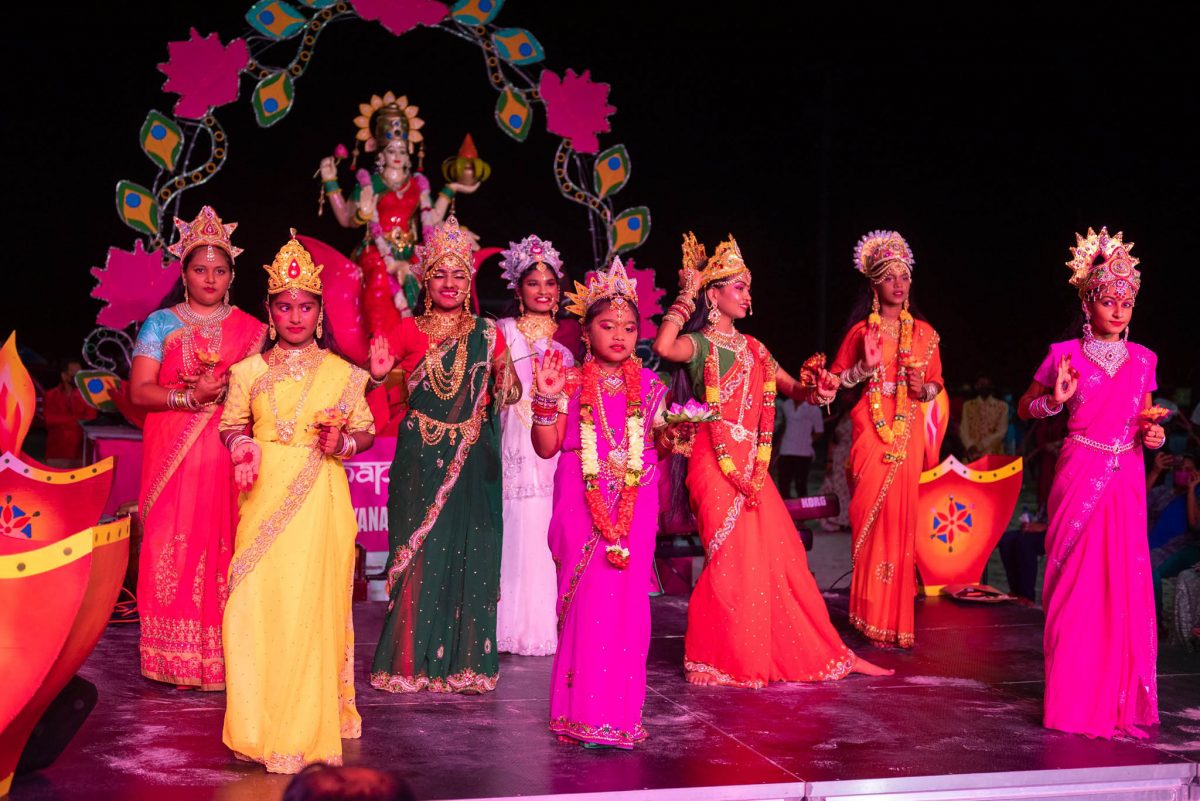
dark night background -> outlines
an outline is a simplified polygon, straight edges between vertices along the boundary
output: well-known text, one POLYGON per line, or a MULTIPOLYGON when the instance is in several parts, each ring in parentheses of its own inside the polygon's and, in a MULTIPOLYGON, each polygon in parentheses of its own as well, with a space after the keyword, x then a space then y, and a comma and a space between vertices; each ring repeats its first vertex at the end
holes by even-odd
MULTIPOLYGON (((1028 38, 996 38, 931 28, 901 35, 882 22, 791 20, 738 8, 722 13, 671 3, 583 4, 509 0, 496 23, 531 29, 547 50, 546 67, 561 75, 568 66, 611 85, 612 133, 600 136, 602 148, 622 141, 631 153, 632 177, 615 206, 649 205, 654 223, 647 244, 632 254, 639 267, 653 267, 673 297, 681 233, 692 228, 710 248, 732 231, 754 273, 755 315, 743 328, 763 339, 792 373, 812 350, 834 350, 860 277, 849 266, 855 240, 871 228, 896 228, 907 236, 917 256, 914 296, 941 335, 948 383, 956 385, 986 371, 1019 394, 1050 341, 1059 338, 1077 304, 1063 265, 1076 232, 1107 224, 1136 242, 1145 281, 1132 326, 1133 338, 1160 353, 1160 385, 1198 386, 1194 301, 1197 63, 1184 36, 1163 18, 1154 37, 1117 35, 1107 26, 1028 38)), ((136 236, 114 213, 114 186, 122 178, 149 185, 156 169, 138 148, 138 130, 149 108, 170 112, 177 96, 161 92, 167 41, 187 38, 189 25, 227 41, 245 33, 244 3, 151 2, 109 3, 7 25, 3 38, 4 147, 9 192, 4 293, 0 294, 0 336, 18 328, 22 344, 51 359, 74 354, 98 312, 88 268, 102 265, 109 245, 131 250, 136 236)), ((438 30, 418 29, 396 40, 376 23, 338 22, 322 33, 313 63, 297 84, 295 109, 272 129, 258 130, 250 105, 251 81, 243 77, 239 101, 217 111, 230 137, 230 160, 211 184, 185 194, 183 210, 189 220, 204 202, 240 225, 234 241, 245 249, 234 290, 235 302, 256 311, 266 280, 258 265, 270 260, 291 225, 349 251, 359 235, 315 214, 319 183, 311 177, 320 157, 352 141, 357 104, 390 88, 420 106, 427 139, 426 174, 440 187, 439 166, 469 130, 495 174, 476 195, 459 200, 459 218, 495 246, 533 232, 555 241, 575 278, 592 265, 586 213, 559 196, 550 167, 557 138, 546 133, 544 109, 538 105, 530 139, 520 144, 505 136, 492 121, 495 97, 477 49, 438 30)), ((494 269, 480 283, 485 296, 503 291, 494 269)), ((287 63, 296 45, 284 43, 275 63, 287 63)))

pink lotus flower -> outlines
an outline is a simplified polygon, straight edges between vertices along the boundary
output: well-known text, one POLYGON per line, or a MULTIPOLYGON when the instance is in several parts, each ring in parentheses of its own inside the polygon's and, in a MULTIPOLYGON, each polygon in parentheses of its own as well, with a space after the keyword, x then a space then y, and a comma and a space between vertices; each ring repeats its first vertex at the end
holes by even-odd
POLYGON ((334 156, 338 159, 344 159, 349 157, 349 153, 347 149, 344 144, 339 143, 336 147, 334 151, 334 156))
POLYGON ((610 89, 608 84, 592 82, 589 69, 579 75, 568 69, 562 79, 548 69, 540 73, 539 90, 545 105, 547 117, 547 130, 570 141, 570 146, 579 153, 597 153, 599 149, 598 133, 606 133, 611 130, 608 117, 617 110, 606 102, 610 89))
POLYGON ((100 310, 95 321, 99 325, 121 330, 133 322, 140 322, 160 305, 162 301, 180 279, 180 271, 176 265, 164 266, 162 249, 146 253, 139 239, 131 253, 110 247, 104 268, 94 267, 89 271, 99 281, 91 293, 92 297, 106 302, 106 306, 100 310))
POLYGON ((448 10, 444 4, 430 0, 351 0, 351 4, 358 15, 364 20, 380 22, 382 26, 398 37, 419 25, 430 26, 435 25, 447 16, 448 10))
POLYGON ((690 422, 695 423, 708 422, 719 419, 719 415, 706 403, 690 398, 684 405, 674 403, 668 408, 666 418, 668 423, 690 422))
POLYGON ((158 69, 168 77, 162 89, 180 96, 174 108, 175 115, 191 119, 201 119, 213 108, 235 101, 238 97, 240 73, 249 60, 249 51, 245 40, 235 39, 223 47, 217 33, 201 38, 195 28, 191 28, 189 40, 168 43, 169 61, 158 65, 158 69))

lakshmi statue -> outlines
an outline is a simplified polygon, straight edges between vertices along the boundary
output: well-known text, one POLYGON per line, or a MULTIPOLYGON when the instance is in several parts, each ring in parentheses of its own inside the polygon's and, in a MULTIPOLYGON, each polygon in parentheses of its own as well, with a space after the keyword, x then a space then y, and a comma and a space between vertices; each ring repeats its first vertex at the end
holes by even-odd
POLYGON ((358 172, 359 181, 348 198, 343 195, 337 173, 337 159, 333 156, 322 159, 319 170, 325 192, 338 223, 345 228, 365 226, 365 237, 352 254, 353 261, 362 268, 367 328, 373 335, 395 324, 391 310, 394 305, 400 316, 410 316, 421 288, 410 270, 416 245, 443 222, 457 193, 473 193, 478 187, 474 172, 457 173, 462 180, 447 183, 432 200, 428 178, 420 171, 424 156, 423 120, 418 116, 418 107, 389 91, 360 105, 352 167, 356 163, 360 145, 367 154, 375 153, 375 173, 358 172), (413 170, 412 156, 417 154, 418 170, 413 170), (392 303, 370 302, 386 298, 392 303))

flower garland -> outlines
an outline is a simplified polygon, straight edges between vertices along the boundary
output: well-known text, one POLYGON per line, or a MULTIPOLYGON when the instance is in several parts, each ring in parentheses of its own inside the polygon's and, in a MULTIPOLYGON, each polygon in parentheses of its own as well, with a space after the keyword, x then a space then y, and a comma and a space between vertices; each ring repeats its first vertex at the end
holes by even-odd
POLYGON ((624 469, 624 479, 618 502, 617 519, 613 521, 606 505, 599 481, 600 467, 594 409, 601 402, 601 377, 598 363, 593 360, 584 363, 580 413, 581 427, 581 458, 586 500, 596 529, 610 543, 605 552, 609 562, 620 570, 628 566, 629 550, 621 545, 621 539, 628 536, 643 471, 643 443, 644 433, 640 382, 641 364, 637 358, 629 358, 622 366, 626 400, 626 437, 627 457, 624 469))
MULTIPOLYGON (((764 372, 762 409, 758 427, 755 463, 749 481, 744 479, 730 455, 727 426, 716 423, 725 422, 718 418, 710 430, 713 444, 721 471, 740 494, 746 497, 749 509, 757 506, 757 495, 766 481, 771 456, 774 427, 776 386, 773 366, 768 359, 762 359, 764 372)), ((709 406, 720 413, 720 377, 718 347, 710 341, 710 347, 704 370, 705 398, 709 406)))
MULTIPOLYGON (((878 436, 886 446, 903 438, 907 424, 908 394, 907 374, 911 356, 914 319, 907 309, 902 309, 900 315, 897 362, 895 415, 890 428, 884 419, 882 408, 882 393, 885 371, 881 365, 870 376, 867 390, 871 417, 878 436)), ((867 319, 869 330, 877 330, 882 324, 882 319, 878 312, 872 312, 867 319)), ((885 460, 894 460, 897 454, 888 454, 885 460)))

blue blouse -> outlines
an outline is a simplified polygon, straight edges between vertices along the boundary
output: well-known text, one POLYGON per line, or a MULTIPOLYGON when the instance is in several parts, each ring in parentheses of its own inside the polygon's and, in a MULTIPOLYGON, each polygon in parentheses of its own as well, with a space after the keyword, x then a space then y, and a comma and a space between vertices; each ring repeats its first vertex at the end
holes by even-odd
POLYGON ((164 342, 168 335, 184 326, 183 321, 170 309, 161 309, 151 313, 140 329, 133 352, 133 356, 142 356, 150 358, 158 362, 162 363, 164 342))

